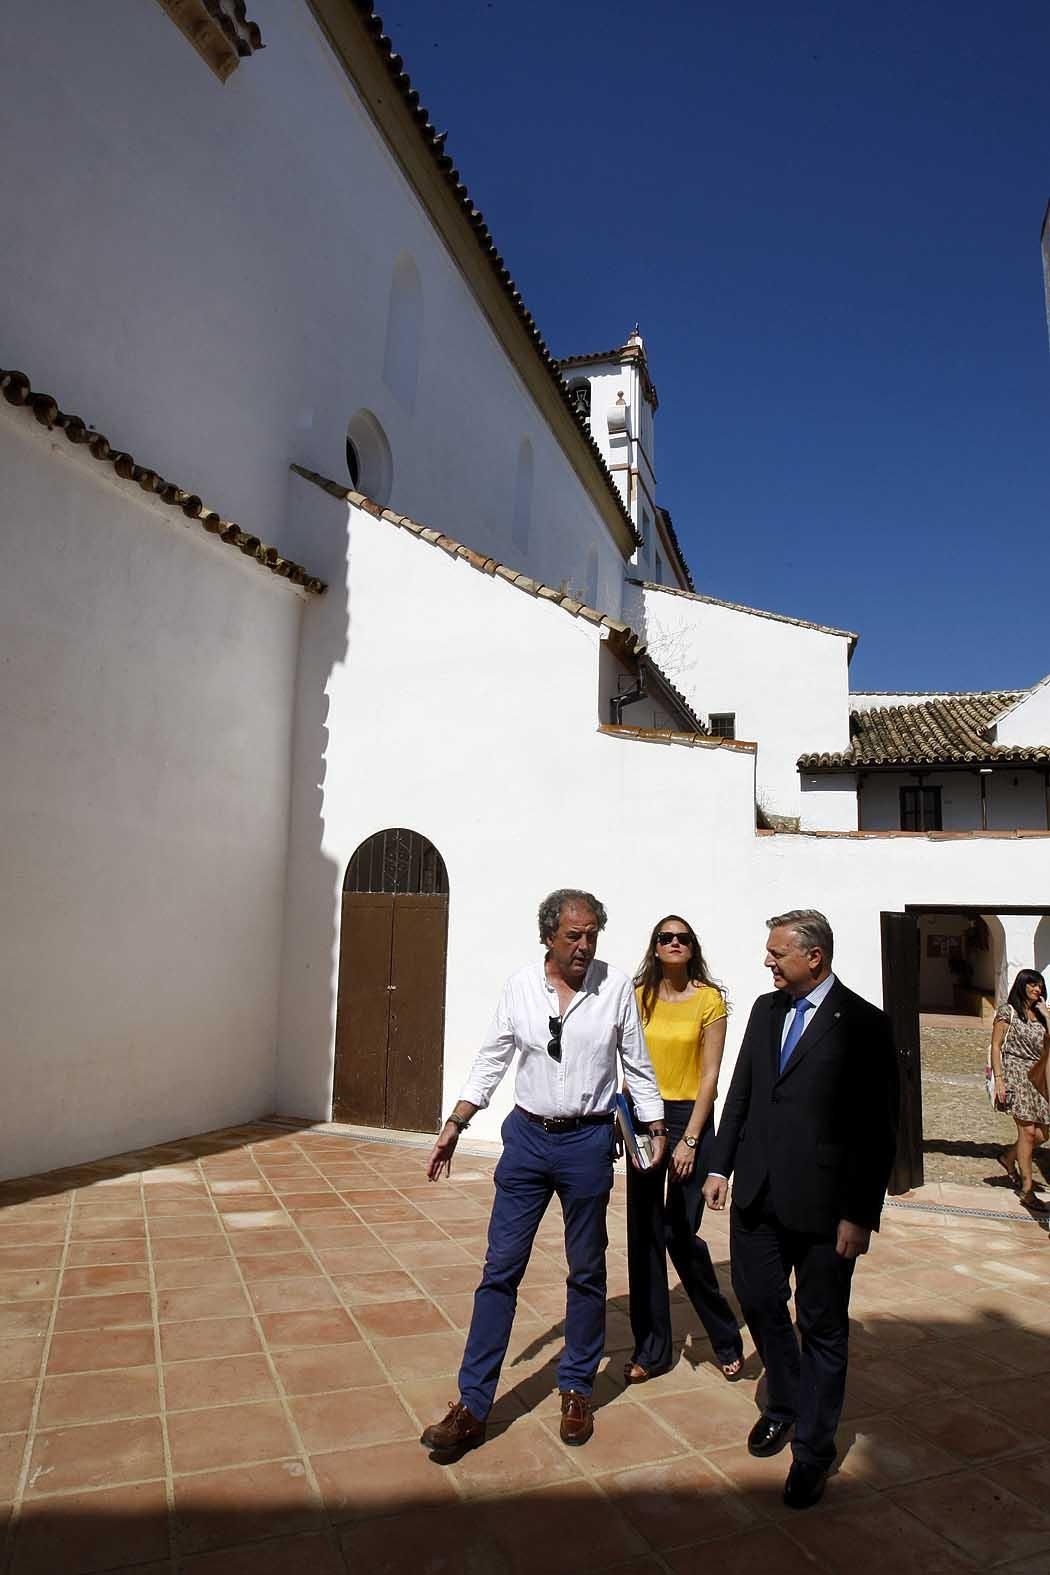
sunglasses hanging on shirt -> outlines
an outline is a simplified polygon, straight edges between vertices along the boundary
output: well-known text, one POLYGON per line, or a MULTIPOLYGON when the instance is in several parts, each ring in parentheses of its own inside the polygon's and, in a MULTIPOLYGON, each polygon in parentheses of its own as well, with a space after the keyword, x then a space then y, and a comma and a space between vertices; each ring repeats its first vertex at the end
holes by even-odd
POLYGON ((547 1046, 547 1053, 554 1061, 560 1063, 562 1056, 561 1038, 563 1025, 563 1019, 559 1016, 549 1016, 549 1029, 551 1036, 547 1046))

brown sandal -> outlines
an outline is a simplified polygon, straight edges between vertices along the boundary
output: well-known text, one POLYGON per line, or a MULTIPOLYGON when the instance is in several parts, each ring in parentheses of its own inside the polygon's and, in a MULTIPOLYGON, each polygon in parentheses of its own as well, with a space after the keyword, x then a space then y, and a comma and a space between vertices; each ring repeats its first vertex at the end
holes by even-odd
POLYGON ((729 1382, 733 1382, 741 1377, 743 1369, 743 1356, 735 1358, 729 1362, 720 1363, 720 1370, 724 1378, 729 1382))
POLYGON ((660 1376, 668 1370, 667 1368, 651 1371, 630 1360, 624 1364, 623 1374, 625 1385, 639 1384, 660 1376))
POLYGON ((1018 1201, 1026 1208, 1038 1213, 1045 1213, 1050 1212, 1050 1205, 1036 1194, 1033 1188, 1019 1192, 1018 1201))
POLYGON ((1006 1157, 1007 1150, 1005 1149, 996 1156, 997 1162, 1004 1171, 1013 1186, 1020 1189, 1021 1185, 1021 1176, 1015 1159, 1012 1165, 1007 1162, 1006 1157))

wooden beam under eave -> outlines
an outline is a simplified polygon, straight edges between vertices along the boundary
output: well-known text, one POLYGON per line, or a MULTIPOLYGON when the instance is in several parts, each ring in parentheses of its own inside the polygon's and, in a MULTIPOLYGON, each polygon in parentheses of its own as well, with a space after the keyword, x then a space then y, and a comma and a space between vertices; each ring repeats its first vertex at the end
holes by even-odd
POLYGON ((560 393, 556 377, 545 364, 454 193, 424 141, 419 128, 385 64, 363 17, 351 0, 308 0, 309 8, 402 171, 431 220, 479 306, 601 516, 625 561, 637 550, 634 535, 609 478, 560 393))

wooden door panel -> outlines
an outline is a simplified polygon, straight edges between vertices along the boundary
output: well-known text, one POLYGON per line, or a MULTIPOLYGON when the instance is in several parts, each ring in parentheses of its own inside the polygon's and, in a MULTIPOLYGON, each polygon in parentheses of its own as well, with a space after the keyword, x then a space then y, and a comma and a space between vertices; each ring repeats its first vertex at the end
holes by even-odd
POLYGON ((381 1126, 386 1122, 386 1071, 391 993, 391 957, 395 897, 389 894, 365 894, 343 893, 333 1096, 333 1119, 362 1125, 381 1126))
POLYGON ((444 896, 398 895, 394 907, 389 1030, 386 1085, 386 1125, 400 1130, 435 1131, 441 1114, 448 898, 444 896))
POLYGON ((918 922, 913 914, 883 912, 881 916, 884 1008, 890 1019, 897 1051, 900 1083, 899 1123, 897 1152, 888 1188, 892 1195, 923 1185, 923 1136, 919 1018, 919 983, 920 967, 918 922))

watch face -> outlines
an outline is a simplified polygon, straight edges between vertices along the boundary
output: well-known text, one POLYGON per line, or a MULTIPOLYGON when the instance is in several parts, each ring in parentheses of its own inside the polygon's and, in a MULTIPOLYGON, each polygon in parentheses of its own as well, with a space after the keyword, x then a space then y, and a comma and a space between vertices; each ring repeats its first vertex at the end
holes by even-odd
POLYGON ((686 1146, 692 1149, 697 1146, 697 1138, 686 1136, 684 1139, 686 1146))

